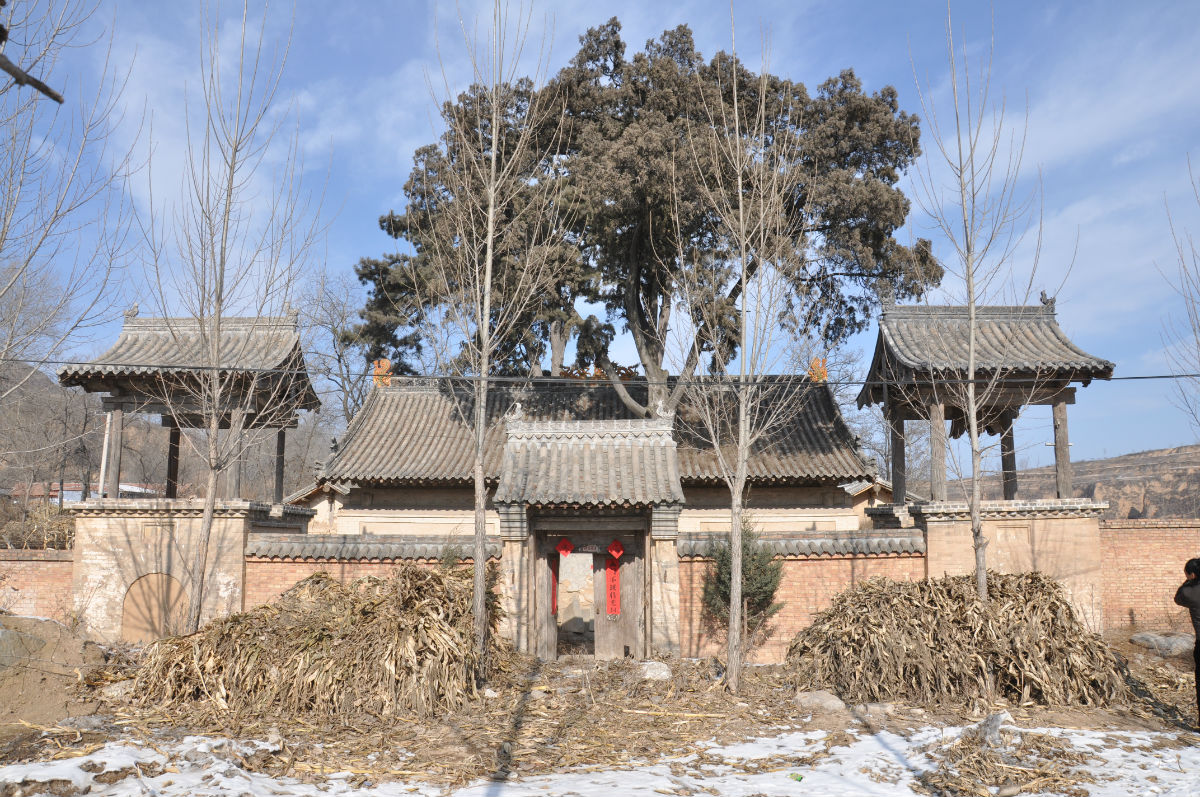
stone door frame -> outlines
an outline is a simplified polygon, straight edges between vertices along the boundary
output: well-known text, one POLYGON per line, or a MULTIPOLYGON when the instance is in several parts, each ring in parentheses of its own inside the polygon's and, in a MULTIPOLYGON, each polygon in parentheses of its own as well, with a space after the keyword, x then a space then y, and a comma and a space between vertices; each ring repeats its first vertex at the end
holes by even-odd
MULTIPOLYGON (((550 558, 560 538, 583 534, 600 537, 633 537, 640 549, 637 567, 634 574, 641 597, 640 617, 637 622, 638 630, 630 654, 639 659, 647 658, 650 650, 649 630, 652 626, 652 596, 648 558, 651 549, 650 516, 648 512, 618 515, 605 513, 572 511, 568 513, 532 513, 530 534, 533 557, 532 599, 533 619, 530 629, 530 651, 543 660, 554 660, 557 656, 558 623, 556 615, 551 612, 551 586, 552 582, 550 558)), ((627 581, 622 581, 622 593, 624 601, 627 581)), ((603 578, 594 571, 593 578, 603 578)), ((595 585, 598 596, 601 588, 595 585)), ((597 633, 600 624, 597 618, 597 633)))

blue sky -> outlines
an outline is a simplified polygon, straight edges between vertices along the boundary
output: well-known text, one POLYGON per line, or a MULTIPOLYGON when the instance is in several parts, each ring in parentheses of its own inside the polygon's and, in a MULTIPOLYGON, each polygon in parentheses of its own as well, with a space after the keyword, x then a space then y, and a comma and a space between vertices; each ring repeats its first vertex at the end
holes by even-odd
MULTIPOLYGON (((1058 293, 1059 322, 1082 348, 1116 362, 1118 376, 1168 372, 1163 339, 1164 322, 1180 305, 1164 276, 1175 264, 1164 202, 1171 202, 1179 222, 1200 234, 1200 210, 1188 194, 1187 155, 1200 159, 1200 28, 1194 3, 1004 3, 956 3, 955 26, 973 57, 984 53, 995 22, 994 88, 1007 99, 1011 120, 1029 112, 1022 189, 1031 189, 1040 173, 1044 193, 1042 254, 1032 293, 1058 293)), ((414 148, 435 137, 426 75, 439 73, 438 47, 453 81, 464 80, 463 47, 451 3, 347 0, 333 4, 299 0, 282 96, 293 108, 311 184, 326 189, 328 271, 349 273, 357 259, 393 248, 376 224, 380 214, 399 207, 414 148)), ((945 6, 938 2, 738 2, 735 7, 741 56, 756 65, 764 32, 771 41, 770 70, 813 86, 846 67, 853 67, 871 92, 889 83, 898 89, 903 109, 920 113, 913 68, 937 102, 946 92, 945 6)), ((196 3, 121 0, 105 4, 100 16, 113 25, 116 62, 134 62, 123 100, 134 117, 145 107, 153 113, 156 181, 169 180, 183 153, 182 99, 197 86, 200 15, 196 3)), ((1081 391, 1069 417, 1075 460, 1194 442, 1195 435, 1171 398, 1171 385, 1164 381, 1096 383, 1081 391)), ((719 2, 657 3, 572 0, 534 6, 536 35, 545 17, 551 72, 566 64, 585 29, 617 16, 631 49, 681 22, 690 25, 705 56, 729 47, 729 7, 719 2)), ((1019 460, 1028 465, 1049 463, 1051 431, 1048 408, 1031 408, 1018 425, 1019 460)), ((283 41, 291 8, 281 3, 269 11, 271 41, 283 41)), ((932 236, 928 221, 915 209, 909 226, 913 235, 932 236)), ((851 344, 869 357, 874 329, 851 344)), ((475 0, 462 6, 468 18, 491 7, 475 0)), ((1027 269, 1032 246, 1024 246, 1014 267, 1027 269)), ((139 281, 133 273, 125 288, 136 300, 139 281)))

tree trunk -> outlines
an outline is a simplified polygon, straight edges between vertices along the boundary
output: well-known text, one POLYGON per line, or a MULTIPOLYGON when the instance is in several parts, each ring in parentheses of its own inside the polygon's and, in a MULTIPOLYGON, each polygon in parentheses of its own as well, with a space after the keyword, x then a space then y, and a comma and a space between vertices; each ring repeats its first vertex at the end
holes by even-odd
POLYGON ((742 640, 743 623, 742 588, 743 552, 742 541, 743 489, 733 489, 731 493, 731 511, 730 608, 729 612, 727 686, 732 693, 738 693, 742 668, 743 645, 742 640))
POLYGON ((477 287, 480 303, 476 308, 476 329, 479 341, 479 368, 475 381, 474 432, 474 562, 472 607, 476 647, 481 668, 476 677, 481 678, 486 668, 488 621, 486 609, 486 488, 484 466, 484 452, 487 416, 486 407, 492 343, 491 334, 491 315, 492 285, 496 231, 497 191, 499 176, 497 133, 500 128, 500 39, 500 7, 498 2, 493 9, 492 87, 490 169, 487 187, 485 248, 482 281, 477 287))
MULTIPOLYGON (((968 305, 968 357, 966 378, 967 382, 967 406, 969 437, 971 452, 971 496, 969 504, 969 514, 975 558, 976 587, 979 600, 986 603, 988 598, 986 550, 988 542, 983 532, 980 507, 981 499, 982 453, 979 435, 978 399, 975 385, 977 333, 973 245, 969 244, 967 248, 966 270, 968 305)), ((969 227, 964 224, 970 242, 969 227)))
POLYGON ((549 340, 551 357, 550 368, 550 377, 557 377, 561 376, 567 341, 568 337, 566 324, 560 320, 550 322, 549 329, 549 340))
POLYGON ((206 481, 206 494, 192 567, 192 582, 189 597, 189 605, 186 628, 188 633, 195 633, 199 629, 204 596, 206 588, 205 580, 209 545, 215 512, 215 506, 217 499, 218 481, 220 473, 218 469, 210 465, 206 481))
POLYGON ((474 552, 473 597, 472 606, 476 647, 482 659, 486 652, 488 627, 486 607, 486 488, 484 466, 484 446, 486 431, 486 412, 487 382, 482 377, 476 381, 474 426, 475 438, 475 452, 473 473, 474 489, 474 552))

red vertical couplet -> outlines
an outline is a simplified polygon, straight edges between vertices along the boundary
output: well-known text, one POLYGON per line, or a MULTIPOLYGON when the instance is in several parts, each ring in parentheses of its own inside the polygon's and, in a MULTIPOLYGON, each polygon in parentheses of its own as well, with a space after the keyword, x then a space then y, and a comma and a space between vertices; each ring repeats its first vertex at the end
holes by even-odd
POLYGON ((557 615, 557 598, 560 560, 560 556, 556 555, 549 556, 549 561, 551 576, 551 615, 557 615))
POLYGON ((564 537, 560 541, 555 548, 558 556, 551 555, 548 557, 551 571, 551 614, 557 615, 557 598, 559 575, 559 569, 561 558, 567 556, 574 550, 573 545, 570 540, 564 537))
POLYGON ((620 565, 618 560, 625 551, 619 540, 614 540, 607 549, 610 555, 605 564, 606 588, 606 613, 611 616, 619 615, 621 610, 620 591, 620 565))
POLYGON ((611 616, 620 614, 620 565, 617 559, 610 556, 606 561, 605 567, 606 587, 606 613, 611 616))

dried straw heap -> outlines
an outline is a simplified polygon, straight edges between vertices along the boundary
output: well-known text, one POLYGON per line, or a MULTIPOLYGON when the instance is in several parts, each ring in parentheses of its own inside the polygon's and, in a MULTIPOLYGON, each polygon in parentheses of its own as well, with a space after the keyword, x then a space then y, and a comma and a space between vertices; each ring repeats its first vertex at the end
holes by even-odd
MULTIPOLYGON (((479 662, 473 636, 471 570, 452 571, 403 565, 387 579, 366 577, 345 585, 320 572, 300 582, 273 603, 211 622, 194 635, 163 639, 148 648, 133 690, 144 702, 212 716, 243 718, 302 714, 382 717, 408 712, 425 715, 458 706, 475 693, 475 672, 479 662)), ((493 596, 489 608, 493 628, 499 612, 493 596)))
POLYGON ((1129 700, 1126 666, 1098 636, 1082 627, 1059 584, 1041 573, 1009 574, 989 573, 989 601, 985 604, 977 600, 974 575, 902 583, 883 578, 865 581, 841 593, 790 645, 786 660, 799 687, 830 689, 849 702, 902 701, 929 704, 972 704, 1000 699, 1045 705, 1105 705, 1129 700))

